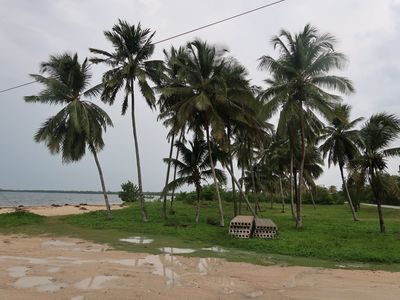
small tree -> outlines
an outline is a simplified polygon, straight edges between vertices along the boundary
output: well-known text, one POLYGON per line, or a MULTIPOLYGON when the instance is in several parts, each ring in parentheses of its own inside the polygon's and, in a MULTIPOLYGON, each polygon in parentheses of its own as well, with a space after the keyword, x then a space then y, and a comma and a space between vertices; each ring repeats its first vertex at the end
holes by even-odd
POLYGON ((121 189, 123 190, 118 193, 118 197, 124 202, 134 202, 134 201, 139 199, 140 195, 140 190, 138 186, 134 184, 130 181, 121 184, 121 189))

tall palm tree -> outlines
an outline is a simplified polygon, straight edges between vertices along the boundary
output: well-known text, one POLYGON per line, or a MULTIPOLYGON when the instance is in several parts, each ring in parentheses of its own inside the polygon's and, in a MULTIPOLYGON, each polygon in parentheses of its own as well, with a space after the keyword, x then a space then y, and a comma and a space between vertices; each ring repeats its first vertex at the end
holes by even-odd
MULTIPOLYGON (((301 160, 299 172, 299 182, 303 182, 304 165, 306 148, 304 107, 318 112, 327 117, 332 114, 332 108, 340 100, 339 96, 332 94, 325 89, 347 94, 354 91, 351 81, 344 77, 329 74, 331 70, 342 68, 346 59, 344 55, 334 49, 335 39, 331 34, 320 34, 317 29, 307 24, 300 33, 293 35, 284 29, 272 39, 273 47, 279 50, 279 55, 276 59, 271 56, 265 55, 260 58, 259 68, 269 71, 273 77, 266 82, 271 86, 261 93, 261 97, 268 102, 268 107, 271 113, 283 108, 288 102, 292 102, 294 109, 289 110, 292 114, 296 114, 299 122, 301 145, 301 160)), ((302 228, 301 204, 301 183, 299 189, 296 204, 296 228, 302 228)), ((291 119, 285 118, 284 122, 291 119)))
POLYGON ((385 232, 385 227, 383 215, 381 207, 385 191, 382 176, 384 174, 387 167, 387 159, 391 157, 400 157, 400 147, 390 147, 390 144, 397 139, 400 134, 400 119, 393 114, 379 113, 371 116, 361 129, 360 133, 362 140, 362 144, 360 144, 362 150, 360 156, 354 160, 353 167, 357 167, 365 178, 367 178, 371 186, 377 206, 379 218, 380 229, 381 233, 385 232))
POLYGON ((325 133, 321 136, 321 140, 325 140, 323 144, 319 147, 322 152, 324 160, 328 155, 328 168, 331 164, 336 165, 338 163, 343 185, 353 218, 354 222, 358 220, 356 214, 354 206, 348 190, 347 183, 343 170, 345 165, 356 157, 359 153, 357 146, 361 138, 358 130, 354 129, 357 124, 363 120, 363 118, 358 118, 352 121, 349 120, 350 110, 350 106, 346 105, 338 105, 335 109, 335 116, 330 120, 330 125, 324 128, 325 133))
POLYGON ((72 55, 68 53, 63 54, 51 56, 48 62, 42 62, 40 71, 43 75, 35 74, 30 75, 37 81, 46 87, 37 95, 26 96, 25 101, 29 103, 41 103, 63 105, 62 110, 42 124, 34 137, 36 142, 44 142, 51 153, 56 154, 61 152, 63 161, 66 163, 78 161, 84 156, 87 146, 94 157, 99 174, 105 202, 107 209, 108 217, 111 218, 112 216, 102 170, 98 159, 97 152, 103 149, 104 145, 102 134, 106 129, 107 126, 113 126, 112 121, 105 111, 96 105, 82 98, 99 96, 101 92, 101 84, 91 88, 88 88, 91 76, 87 59, 80 65, 77 54, 72 55))
MULTIPOLYGON (((200 197, 202 186, 202 182, 208 178, 212 178, 214 173, 216 174, 217 178, 220 183, 225 183, 226 179, 225 175, 222 170, 217 169, 211 170, 211 162, 209 158, 209 148, 206 142, 196 137, 193 142, 189 141, 190 149, 183 143, 178 141, 175 145, 180 151, 182 160, 169 158, 164 159, 164 162, 171 163, 177 167, 179 177, 168 184, 165 188, 163 193, 165 193, 169 190, 178 188, 186 184, 193 184, 196 189, 197 198, 195 219, 197 224, 199 219, 200 205, 200 197)), ((214 156, 212 160, 215 160, 214 156)))
MULTIPOLYGON (((182 99, 178 95, 174 94, 164 93, 164 91, 168 91, 168 88, 173 87, 182 87, 185 85, 181 70, 184 65, 184 61, 186 58, 185 48, 181 47, 177 49, 172 46, 169 51, 164 49, 165 65, 164 71, 165 75, 157 84, 157 88, 160 94, 157 104, 160 112, 157 120, 162 120, 165 127, 169 128, 168 137, 170 144, 169 159, 172 159, 173 150, 176 135, 179 135, 179 142, 181 142, 184 137, 184 129, 177 128, 177 119, 176 112, 171 108, 182 99)), ((163 215, 165 219, 167 215, 167 210, 166 206, 167 202, 167 194, 164 192, 163 199, 163 215)), ((166 180, 165 185, 169 183, 171 160, 167 164, 166 180)), ((175 189, 172 190, 171 209, 172 209, 173 200, 175 189)), ((176 180, 176 167, 175 165, 173 175, 174 173, 173 180, 176 180)), ((177 160, 179 156, 179 152, 177 149, 176 158, 177 160)))
POLYGON ((129 104, 129 96, 131 100, 130 103, 131 108, 132 128, 135 148, 138 183, 140 194, 140 207, 143 220, 147 222, 147 214, 145 209, 144 200, 140 158, 135 115, 135 83, 137 83, 141 92, 150 108, 155 108, 156 99, 153 90, 150 86, 148 80, 157 82, 162 74, 163 62, 158 60, 149 60, 154 51, 154 45, 152 39, 155 33, 148 28, 142 29, 140 22, 137 26, 131 25, 125 21, 119 19, 118 24, 114 25, 111 31, 104 31, 105 38, 112 44, 113 52, 91 48, 90 51, 98 56, 90 59, 94 64, 102 63, 111 68, 103 74, 103 81, 104 89, 100 98, 106 103, 113 104, 119 91, 123 91, 124 95, 122 103, 122 115, 126 114, 129 104))
MULTIPOLYGON (((212 141, 220 141, 224 139, 225 135, 225 122, 228 116, 234 120, 243 117, 243 111, 241 107, 229 99, 227 82, 225 77, 226 67, 228 63, 224 57, 225 51, 219 50, 205 42, 199 40, 195 40, 186 44, 187 57, 183 71, 183 75, 185 79, 185 87, 169 87, 165 92, 178 95, 182 100, 177 103, 173 108, 176 113, 178 123, 180 128, 187 126, 198 134, 205 134, 207 143, 209 147, 209 154, 211 169, 215 170, 211 146, 212 141)), ((213 171, 213 176, 216 187, 219 215, 220 213, 220 225, 224 227, 224 216, 221 198, 219 191, 216 173, 213 171)))

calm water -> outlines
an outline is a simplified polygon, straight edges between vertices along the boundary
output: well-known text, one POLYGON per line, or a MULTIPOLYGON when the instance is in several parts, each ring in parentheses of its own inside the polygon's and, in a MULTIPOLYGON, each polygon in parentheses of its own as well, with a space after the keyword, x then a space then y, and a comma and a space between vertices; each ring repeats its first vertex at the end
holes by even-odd
MULTIPOLYGON (((0 207, 11 207, 19 205, 30 206, 35 206, 57 204, 61 205, 68 204, 78 204, 82 203, 91 204, 104 204, 104 199, 102 194, 89 194, 67 193, 53 193, 31 192, 6 192, 0 191, 0 207)), ((108 195, 110 204, 119 204, 123 202, 116 195, 108 195)))

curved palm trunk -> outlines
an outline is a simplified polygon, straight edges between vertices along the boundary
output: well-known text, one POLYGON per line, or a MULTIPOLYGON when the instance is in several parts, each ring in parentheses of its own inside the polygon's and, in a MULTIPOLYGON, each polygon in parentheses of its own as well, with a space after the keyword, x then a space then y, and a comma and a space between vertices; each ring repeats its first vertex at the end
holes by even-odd
POLYGON ((217 198, 217 202, 219 211, 220 219, 220 226, 223 227, 224 227, 224 214, 219 189, 217 178, 216 176, 214 163, 212 157, 212 152, 210 140, 209 131, 209 126, 207 126, 206 129, 206 134, 209 152, 209 156, 210 162, 211 167, 214 180, 214 183, 216 188, 217 198))
MULTIPOLYGON (((110 206, 108 199, 107 191, 106 190, 104 178, 102 170, 97 156, 97 152, 94 150, 92 150, 93 155, 95 160, 99 175, 101 183, 102 189, 103 194, 107 210, 107 217, 110 219, 112 219, 111 207, 110 206)), ((94 149, 94 147, 91 148, 94 149)))
POLYGON ((251 206, 249 201, 242 189, 239 183, 235 177, 231 169, 227 166, 226 167, 229 173, 232 177, 238 189, 241 196, 245 201, 247 205, 247 206, 254 217, 258 217, 257 216, 255 212, 251 206))
POLYGON ((282 178, 283 177, 279 176, 280 192, 281 194, 282 208, 281 212, 284 213, 285 213, 285 202, 282 183, 282 178))
MULTIPOLYGON (((173 207, 175 195, 175 188, 173 188, 171 198, 170 206, 170 210, 173 211, 173 207)), ((176 164, 174 167, 174 171, 173 180, 174 181, 176 180, 177 168, 176 164)), ((183 142, 182 141, 184 134, 184 129, 182 129, 179 139, 179 142, 183 142)), ((180 152, 178 147, 175 158, 176 160, 179 158, 179 154, 180 152)))
POLYGON ((304 166, 306 153, 305 136, 304 114, 302 104, 302 102, 300 102, 300 108, 299 106, 300 111, 301 133, 301 150, 302 152, 300 168, 299 173, 299 178, 298 191, 296 201, 296 228, 302 228, 303 224, 302 219, 302 186, 304 170, 304 166))
POLYGON ((136 129, 136 125, 134 99, 134 82, 135 81, 131 80, 131 111, 132 125, 134 141, 136 158, 137 170, 138 180, 138 184, 140 196, 139 199, 140 205, 140 209, 142 216, 143 221, 147 223, 147 214, 145 209, 144 200, 142 181, 141 170, 140 157, 139 150, 137 133, 136 129))
MULTIPOLYGON (((172 155, 174 143, 175 133, 173 133, 171 138, 169 156, 169 161, 168 161, 166 177, 165 185, 166 187, 169 182, 169 180, 171 161, 172 155)), ((164 219, 167 218, 167 207, 166 209, 167 201, 167 193, 165 193, 163 199, 163 215, 164 219)))
POLYGON ((351 210, 352 216, 354 221, 358 221, 353 203, 348 190, 347 183, 344 177, 343 168, 344 167, 340 164, 339 163, 339 167, 343 184, 343 185, 345 189, 347 199, 351 210))
MULTIPOLYGON (((229 155, 229 163, 233 174, 234 174, 233 167, 233 156, 231 148, 231 130, 230 126, 227 126, 228 147, 229 155)), ((234 210, 234 216, 237 216, 238 214, 238 207, 237 200, 235 196, 235 185, 232 175, 231 177, 232 191, 232 195, 234 210)))

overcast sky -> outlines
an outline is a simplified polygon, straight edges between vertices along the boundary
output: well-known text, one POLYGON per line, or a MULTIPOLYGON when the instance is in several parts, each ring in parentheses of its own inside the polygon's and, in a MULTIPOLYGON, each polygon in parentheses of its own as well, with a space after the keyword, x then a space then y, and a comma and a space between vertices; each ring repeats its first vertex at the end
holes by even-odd
MULTIPOLYGON (((257 60, 261 55, 274 53, 269 41, 282 27, 296 33, 308 22, 319 28, 321 32, 330 32, 340 40, 336 48, 348 56, 349 64, 342 74, 353 80, 357 93, 345 99, 353 107, 352 118, 369 115, 382 111, 400 114, 399 102, 400 92, 400 61, 399 57, 400 41, 400 0, 288 0, 278 5, 180 38, 157 45, 153 59, 162 59, 162 49, 180 45, 196 37, 228 47, 232 55, 247 67, 254 84, 260 84, 267 75, 257 69, 257 60)), ((86 0, 1 0, 0 19, 0 90, 30 81, 28 74, 38 72, 40 62, 47 60, 49 55, 69 51, 78 52, 81 59, 89 55, 88 47, 111 49, 103 35, 103 30, 109 30, 119 17, 133 24, 141 22, 142 26, 156 30, 155 40, 159 40, 204 24, 263 5, 270 1, 252 0, 180 0, 118 0, 114 1, 86 0)), ((35 94, 42 88, 38 83, 0 94, 0 188, 25 189, 57 189, 100 190, 99 180, 93 157, 89 154, 78 163, 63 165, 60 156, 51 156, 44 144, 38 144, 33 141, 33 135, 43 121, 58 111, 60 107, 37 104, 25 104, 22 96, 35 94)), ((99 155, 108 189, 117 191, 122 183, 129 179, 136 181, 136 176, 130 118, 120 115, 120 101, 112 107, 96 102, 108 111, 114 122, 114 128, 109 129, 105 137, 106 147, 99 155)), ((165 178, 165 167, 161 159, 168 155, 165 127, 156 122, 157 113, 150 110, 140 96, 136 94, 139 140, 141 153, 144 191, 158 191, 162 189, 165 178)), ((325 172, 318 182, 326 185, 340 185, 339 171, 334 167, 325 172)), ((99 66, 93 66, 94 84, 99 80, 104 69, 99 66)), ((389 168, 390 173, 397 173, 399 160, 391 160, 389 168)))

